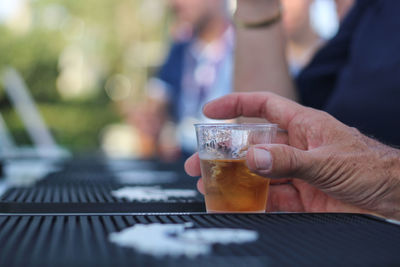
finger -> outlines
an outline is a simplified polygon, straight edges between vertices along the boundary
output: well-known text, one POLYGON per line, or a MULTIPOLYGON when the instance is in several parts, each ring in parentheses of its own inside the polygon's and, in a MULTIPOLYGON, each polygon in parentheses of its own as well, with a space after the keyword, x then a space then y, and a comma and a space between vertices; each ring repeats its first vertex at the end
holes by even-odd
POLYGON ((277 144, 288 144, 288 132, 284 130, 280 129, 278 129, 277 133, 274 139, 273 141, 272 139, 272 143, 277 144))
POLYGON ((199 178, 197 182, 197 188, 200 193, 204 195, 205 193, 204 186, 202 178, 199 178))
POLYGON ((292 183, 292 179, 290 178, 282 178, 280 179, 271 179, 270 184, 271 185, 287 184, 291 184, 292 183))
POLYGON ((264 145, 257 145, 250 148, 246 157, 246 162, 249 169, 258 174, 267 177, 275 178, 290 177, 302 178, 307 179, 307 176, 312 175, 312 167, 318 167, 318 162, 312 159, 312 157, 309 152, 298 149, 287 145, 277 144, 266 144, 264 145))
POLYGON ((273 123, 277 123, 282 129, 287 129, 290 122, 295 115, 303 111, 307 111, 307 108, 300 105, 292 101, 271 93, 265 92, 263 93, 235 93, 224 96, 206 104, 203 110, 204 114, 208 117, 216 119, 226 119, 235 118, 239 116, 252 117, 262 117, 273 123))
POLYGON ((304 212, 304 209, 299 193, 293 185, 289 184, 283 184, 279 185, 271 185, 269 189, 269 195, 267 205, 267 211, 274 212, 304 212))
POLYGON ((201 174, 200 165, 200 161, 198 153, 196 153, 186 160, 184 167, 188 175, 193 176, 200 176, 201 174))

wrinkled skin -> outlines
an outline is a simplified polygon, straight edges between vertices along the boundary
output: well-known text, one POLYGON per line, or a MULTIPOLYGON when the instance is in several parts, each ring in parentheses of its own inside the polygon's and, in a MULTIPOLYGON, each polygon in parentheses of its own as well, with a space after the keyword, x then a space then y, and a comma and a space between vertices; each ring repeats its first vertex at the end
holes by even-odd
MULTIPOLYGON (((219 119, 228 119, 240 116, 265 118, 271 122, 275 123, 288 132, 280 132, 278 144, 261 144, 249 149, 247 156, 247 165, 253 171, 263 176, 273 178, 270 190, 268 211, 309 212, 351 212, 370 213, 400 220, 400 154, 399 150, 391 148, 363 135, 357 130, 341 123, 327 113, 313 109, 304 107, 294 102, 270 93, 239 93, 225 96, 209 103, 204 108, 204 114, 210 118, 219 119), (254 154, 256 149, 263 150, 261 154, 254 154)), ((194 176, 200 176, 200 167, 197 153, 187 160, 185 167, 188 174, 194 176)), ((201 179, 198 180, 198 188, 200 192, 204 190, 201 179)))

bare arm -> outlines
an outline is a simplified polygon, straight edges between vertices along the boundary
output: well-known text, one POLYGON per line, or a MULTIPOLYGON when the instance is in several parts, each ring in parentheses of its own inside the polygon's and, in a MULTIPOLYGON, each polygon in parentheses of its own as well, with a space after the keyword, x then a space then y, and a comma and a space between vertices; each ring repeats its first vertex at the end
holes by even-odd
MULTIPOLYGON (((297 99, 294 86, 289 74, 287 64, 285 53, 285 43, 281 21, 272 25, 264 28, 250 29, 242 28, 238 27, 236 33, 235 69, 234 74, 234 89, 236 92, 257 91, 270 91, 293 100, 297 99)), ((237 0, 237 8, 236 19, 246 23, 261 21, 273 16, 277 11, 279 7, 279 0, 237 0)))

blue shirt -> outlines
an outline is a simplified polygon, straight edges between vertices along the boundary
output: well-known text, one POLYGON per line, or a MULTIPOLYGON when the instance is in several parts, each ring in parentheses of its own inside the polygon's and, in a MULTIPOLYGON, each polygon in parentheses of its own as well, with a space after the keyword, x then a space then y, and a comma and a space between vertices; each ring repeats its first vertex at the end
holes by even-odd
POLYGON ((298 77, 297 82, 301 102, 305 105, 326 111, 347 125, 358 128, 362 132, 390 145, 400 146, 400 96, 400 0, 358 0, 340 28, 338 34, 321 49, 310 63, 298 77))
POLYGON ((190 152, 194 152, 197 146, 196 141, 196 137, 193 125, 195 123, 211 121, 202 114, 202 108, 205 103, 211 100, 229 93, 232 91, 231 78, 232 80, 233 42, 233 29, 229 27, 221 37, 221 38, 210 43, 205 44, 194 38, 186 42, 177 42, 173 44, 166 60, 160 69, 156 77, 164 83, 165 91, 170 107, 170 113, 177 124, 177 129, 178 139, 183 150, 190 152))

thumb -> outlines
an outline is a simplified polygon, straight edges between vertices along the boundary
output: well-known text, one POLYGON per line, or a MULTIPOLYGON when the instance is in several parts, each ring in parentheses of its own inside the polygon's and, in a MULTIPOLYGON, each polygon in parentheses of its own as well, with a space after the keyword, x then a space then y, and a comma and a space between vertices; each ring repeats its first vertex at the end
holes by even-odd
POLYGON ((287 145, 277 144, 265 144, 261 145, 257 145, 250 148, 247 154, 247 165, 249 169, 258 174, 270 178, 292 177, 301 178, 308 175, 306 173, 313 165, 310 153, 287 145))

